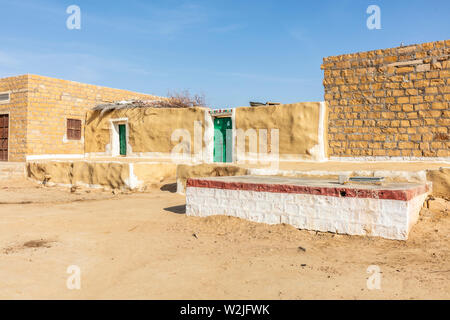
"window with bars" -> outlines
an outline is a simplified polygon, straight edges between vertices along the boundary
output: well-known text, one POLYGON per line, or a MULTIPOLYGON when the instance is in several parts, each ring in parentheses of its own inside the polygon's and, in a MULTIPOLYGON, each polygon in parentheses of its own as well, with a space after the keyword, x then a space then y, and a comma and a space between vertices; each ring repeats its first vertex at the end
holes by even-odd
POLYGON ((75 119, 67 119, 67 138, 70 140, 80 140, 81 138, 81 120, 75 119))

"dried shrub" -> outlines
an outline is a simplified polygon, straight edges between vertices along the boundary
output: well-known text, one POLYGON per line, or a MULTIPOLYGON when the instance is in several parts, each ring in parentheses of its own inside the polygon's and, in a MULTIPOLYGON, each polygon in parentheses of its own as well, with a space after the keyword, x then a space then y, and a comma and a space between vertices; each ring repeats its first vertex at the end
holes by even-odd
POLYGON ((122 101, 113 103, 103 104, 97 106, 92 109, 94 110, 101 111, 101 114, 106 113, 104 112, 115 110, 127 108, 143 108, 147 107, 160 108, 183 108, 202 107, 206 107, 205 96, 203 95, 195 94, 191 96, 190 92, 188 90, 184 90, 184 91, 169 93, 167 98, 156 99, 152 100, 138 100, 122 101))
POLYGON ((168 95, 167 104, 173 107, 186 108, 199 106, 204 107, 206 106, 205 98, 204 94, 200 95, 199 94, 195 94, 191 96, 190 92, 187 90, 183 90, 185 91, 175 92, 169 92, 168 95))

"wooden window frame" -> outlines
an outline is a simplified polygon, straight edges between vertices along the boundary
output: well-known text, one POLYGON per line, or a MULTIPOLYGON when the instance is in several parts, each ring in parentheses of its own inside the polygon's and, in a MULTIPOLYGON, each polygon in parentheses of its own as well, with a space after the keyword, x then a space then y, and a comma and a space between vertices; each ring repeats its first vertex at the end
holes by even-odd
POLYGON ((70 140, 81 140, 82 122, 80 119, 68 118, 67 121, 67 139, 70 140))
POLYGON ((0 119, 4 116, 8 119, 6 127, 8 128, 6 135, 6 139, 8 142, 7 146, 6 147, 6 153, 7 155, 6 160, 0 160, 0 162, 5 162, 9 161, 10 151, 10 122, 11 124, 10 114, 9 112, 3 113, 5 112, 0 112, 0 119))

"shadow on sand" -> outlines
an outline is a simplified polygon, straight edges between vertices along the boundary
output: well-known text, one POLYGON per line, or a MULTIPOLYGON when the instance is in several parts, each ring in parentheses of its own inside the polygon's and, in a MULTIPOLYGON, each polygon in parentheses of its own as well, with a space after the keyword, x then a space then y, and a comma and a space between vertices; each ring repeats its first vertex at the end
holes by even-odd
POLYGON ((164 208, 165 211, 167 211, 178 214, 185 214, 186 212, 186 205, 177 205, 179 206, 175 206, 164 208))

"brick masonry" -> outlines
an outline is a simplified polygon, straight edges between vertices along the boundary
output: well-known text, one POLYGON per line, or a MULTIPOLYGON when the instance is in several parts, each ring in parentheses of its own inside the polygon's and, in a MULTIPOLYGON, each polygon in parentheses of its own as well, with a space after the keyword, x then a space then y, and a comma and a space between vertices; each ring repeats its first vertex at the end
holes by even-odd
POLYGON ((22 76, 0 79, 0 92, 10 92, 10 99, 9 103, 0 103, 0 114, 9 114, 9 161, 21 161, 25 159, 27 148, 26 137, 28 96, 28 78, 27 74, 22 76))
POLYGON ((21 76, 0 79, 0 92, 10 92, 11 100, 9 104, 0 104, 0 113, 9 113, 10 123, 9 161, 25 161, 27 156, 46 155, 57 155, 61 154, 74 155, 84 154, 84 139, 78 140, 68 140, 66 134, 67 118, 82 119, 82 137, 84 137, 86 111, 99 104, 121 100, 136 99, 151 99, 156 96, 124 90, 115 89, 34 75, 23 75, 21 76))
POLYGON ((450 111, 449 107, 450 95, 450 40, 446 40, 402 47, 328 57, 323 59, 325 99, 329 104, 328 127, 329 155, 333 157, 379 157, 426 158, 431 157, 450 158, 450 111))

